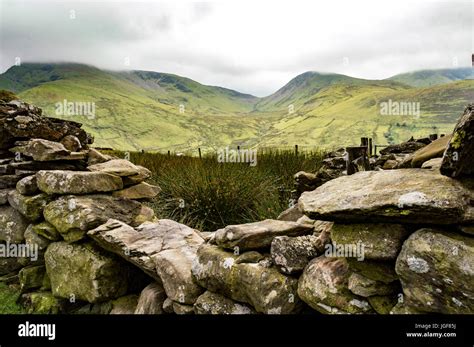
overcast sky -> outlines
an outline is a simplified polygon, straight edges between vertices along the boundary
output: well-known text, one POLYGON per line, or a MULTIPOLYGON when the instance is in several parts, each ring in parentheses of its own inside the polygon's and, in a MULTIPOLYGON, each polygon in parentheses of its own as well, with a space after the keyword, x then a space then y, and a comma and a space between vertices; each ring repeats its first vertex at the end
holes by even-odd
POLYGON ((398 73, 420 69, 470 66, 474 44, 473 31, 473 6, 471 0, 440 1, 416 0, 350 0, 346 1, 264 0, 223 0, 204 2, 181 0, 159 1, 83 1, 0 0, 0 73, 15 64, 15 57, 20 57, 22 62, 35 61, 42 62, 69 61, 87 63, 102 68, 118 70, 131 69, 167 72, 185 76, 206 84, 217 85, 260 96, 271 94, 297 75, 306 71, 335 72, 363 78, 386 78, 398 73))

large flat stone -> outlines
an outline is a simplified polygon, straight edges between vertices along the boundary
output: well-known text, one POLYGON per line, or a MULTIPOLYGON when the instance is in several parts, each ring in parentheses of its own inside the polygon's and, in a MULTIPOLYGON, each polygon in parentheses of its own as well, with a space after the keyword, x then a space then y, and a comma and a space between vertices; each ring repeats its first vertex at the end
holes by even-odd
POLYGON ((80 154, 73 152, 71 152, 65 148, 63 144, 56 142, 43 139, 32 139, 28 141, 22 142, 17 146, 10 149, 11 152, 15 153, 19 153, 32 158, 36 161, 42 161, 69 160, 81 160, 86 158, 87 153, 80 154))
POLYGON ((462 222, 470 222, 474 217, 474 207, 470 205, 474 198, 474 190, 472 190, 472 182, 462 182, 448 178, 434 171, 421 169, 402 169, 398 170, 359 172, 353 175, 341 177, 326 183, 313 191, 303 193, 298 201, 304 213, 315 219, 323 219, 354 222, 362 221, 404 223, 413 223, 454 224, 462 222))
POLYGON ((423 163, 431 159, 436 158, 440 158, 442 157, 447 145, 451 139, 451 135, 450 135, 439 138, 428 145, 424 147, 413 153, 413 157, 411 163, 411 167, 418 168, 422 167, 423 163))
POLYGON ((40 171, 36 174, 37 184, 40 190, 49 194, 88 194, 93 193, 108 192, 124 188, 120 177, 106 173, 96 172, 65 171, 57 170, 53 170, 51 171, 40 171))
POLYGON ((129 161, 124 159, 113 159, 105 162, 92 165, 88 166, 88 170, 95 171, 112 174, 119 176, 132 176, 140 174, 142 170, 138 167, 129 161))
POLYGON ((44 209, 44 218, 52 225, 53 225, 66 241, 76 241, 84 237, 86 232, 97 227, 106 222, 110 218, 117 219, 131 225, 136 226, 136 221, 142 210, 142 205, 136 201, 116 198, 106 195, 94 195, 80 196, 69 195, 62 196, 48 204, 44 209))
POLYGON ((238 225, 230 225, 216 231, 215 236, 215 241, 220 247, 234 249, 232 248, 238 247, 240 251, 247 250, 265 248, 270 247, 272 240, 278 236, 299 236, 309 234, 313 231, 313 225, 301 224, 293 222, 267 219, 263 221, 238 225))
POLYGON ((140 268, 148 274, 162 282, 167 295, 171 300, 184 304, 193 304, 203 291, 192 279, 191 267, 198 248, 204 241, 194 229, 170 220, 163 219, 153 223, 144 223, 135 229, 119 221, 111 219, 104 224, 93 230, 89 231, 88 235, 104 248, 109 251, 117 254, 140 268))

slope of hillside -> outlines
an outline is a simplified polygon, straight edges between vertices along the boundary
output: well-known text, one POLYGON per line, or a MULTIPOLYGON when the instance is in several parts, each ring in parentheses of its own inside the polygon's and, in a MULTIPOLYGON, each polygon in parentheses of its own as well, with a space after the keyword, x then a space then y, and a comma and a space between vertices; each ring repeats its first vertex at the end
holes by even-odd
MULTIPOLYGON (((106 71, 80 64, 25 64, 19 67, 13 67, 0 76, 0 89, 9 89, 19 93, 20 97, 43 108, 47 115, 83 122, 85 130, 94 134, 97 146, 111 147, 124 150, 193 151, 200 147, 204 150, 214 150, 220 147, 240 145, 244 147, 264 146, 283 147, 298 144, 303 148, 332 147, 355 144, 361 136, 372 136, 375 143, 382 144, 402 141, 412 136, 421 137, 433 133, 449 133, 467 103, 474 101, 474 80, 466 80, 420 88, 412 87, 395 80, 364 80, 336 74, 325 74, 310 72, 299 75, 272 95, 260 98, 223 88, 203 85, 193 80, 175 75, 142 71, 118 72, 106 71), (95 103, 96 108, 95 117, 76 115, 72 116, 56 113, 56 104, 64 100, 75 102, 86 101, 95 103), (397 102, 419 102, 420 115, 381 115, 381 104, 390 100, 397 102), (288 105, 294 106, 289 113, 288 105)), ((423 74, 412 77, 420 79, 423 74)))
POLYGON ((468 79, 474 79, 474 69, 470 67, 465 68, 442 69, 436 70, 424 70, 400 74, 390 77, 389 80, 398 82, 415 87, 422 87, 433 86, 468 79))
POLYGON ((358 86, 371 85, 383 88, 387 87, 392 88, 409 88, 409 87, 393 81, 376 81, 360 79, 338 74, 320 73, 310 71, 297 76, 273 94, 262 99, 256 104, 256 109, 261 111, 278 109, 281 110, 288 109, 289 104, 295 107, 303 107, 315 103, 314 99, 319 92, 325 88, 336 85, 358 86))

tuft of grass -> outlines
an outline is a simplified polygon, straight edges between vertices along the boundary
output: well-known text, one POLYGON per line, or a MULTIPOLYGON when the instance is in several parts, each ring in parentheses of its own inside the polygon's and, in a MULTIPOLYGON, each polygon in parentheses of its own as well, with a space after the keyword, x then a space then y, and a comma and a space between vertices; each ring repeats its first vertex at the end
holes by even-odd
POLYGON ((13 288, 9 286, 4 283, 0 282, 0 314, 18 314, 25 313, 24 309, 17 303, 17 301, 20 295, 20 291, 13 288))
MULTIPOLYGON (((200 230, 216 230, 227 225, 252 222, 275 217, 289 206, 294 183, 293 175, 300 170, 316 172, 321 165, 323 155, 322 151, 304 152, 296 156, 293 151, 285 150, 265 149, 257 152, 257 166, 251 166, 246 163, 218 163, 217 155, 207 154, 201 158, 186 156, 166 155, 158 153, 144 153, 136 152, 130 153, 130 160, 136 164, 144 166, 154 172, 151 181, 161 187, 162 191, 150 205, 158 217, 172 219, 200 230)), ((116 155, 123 156, 122 152, 112 152, 116 155)))
POLYGON ((1 90, 0 91, 0 100, 7 102, 18 99, 18 97, 12 92, 8 90, 3 89, 1 90))

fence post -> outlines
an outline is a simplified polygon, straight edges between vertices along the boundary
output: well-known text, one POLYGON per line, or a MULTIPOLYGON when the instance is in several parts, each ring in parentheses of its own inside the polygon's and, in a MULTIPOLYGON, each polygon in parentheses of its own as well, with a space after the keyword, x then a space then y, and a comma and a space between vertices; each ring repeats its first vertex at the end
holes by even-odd
POLYGON ((198 150, 199 154, 199 158, 202 159, 201 153, 201 149, 199 146, 198 150))
POLYGON ((170 156, 170 150, 168 150, 168 156, 170 156))
POLYGON ((295 148, 295 155, 298 156, 298 146, 296 143, 295 148))
POLYGON ((370 166, 367 154, 367 147, 363 146, 354 147, 346 147, 347 157, 346 165, 347 175, 351 175, 359 171, 366 171, 370 170, 370 166))
POLYGON ((372 157, 373 151, 373 147, 372 138, 369 138, 369 157, 372 157))

